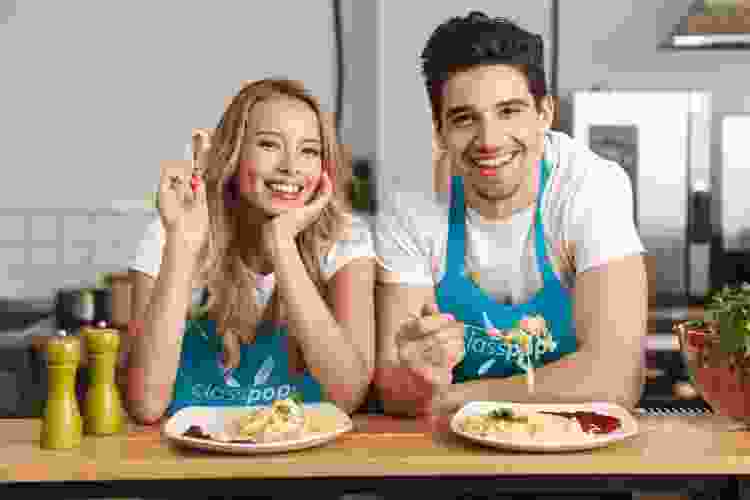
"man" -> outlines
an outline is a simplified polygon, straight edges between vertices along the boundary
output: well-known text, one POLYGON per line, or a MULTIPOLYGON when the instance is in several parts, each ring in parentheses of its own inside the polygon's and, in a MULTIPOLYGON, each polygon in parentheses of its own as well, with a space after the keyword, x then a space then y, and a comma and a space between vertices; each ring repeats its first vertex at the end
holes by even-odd
POLYGON ((643 380, 643 349, 647 312, 647 287, 642 253, 644 249, 634 224, 632 187, 625 170, 562 133, 550 131, 554 106, 546 88, 542 38, 508 21, 473 12, 466 17, 451 19, 434 30, 421 57, 439 146, 446 151, 453 176, 448 191, 429 198, 417 193, 392 194, 383 204, 374 226, 375 242, 380 264, 376 305, 378 317, 378 372, 375 379, 386 413, 416 415, 434 411, 453 411, 468 401, 563 402, 612 401, 632 409, 640 399, 643 380), (489 325, 505 332, 529 316, 543 316, 556 346, 551 352, 533 351, 535 383, 533 392, 527 388, 526 375, 515 361, 518 353, 487 332, 489 325))

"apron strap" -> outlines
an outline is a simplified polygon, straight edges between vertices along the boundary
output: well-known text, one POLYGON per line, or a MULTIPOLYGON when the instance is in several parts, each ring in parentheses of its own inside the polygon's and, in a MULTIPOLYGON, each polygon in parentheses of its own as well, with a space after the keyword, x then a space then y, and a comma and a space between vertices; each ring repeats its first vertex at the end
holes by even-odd
POLYGON ((540 162, 539 188, 537 196, 535 214, 535 249, 537 264, 539 270, 543 277, 544 283, 556 281, 556 278, 547 257, 547 253, 542 218, 542 199, 548 176, 549 165, 543 158, 540 162))
POLYGON ((462 176, 452 176, 451 197, 449 219, 449 229, 447 247, 447 262, 446 275, 452 272, 463 274, 464 270, 465 254, 465 204, 462 176))

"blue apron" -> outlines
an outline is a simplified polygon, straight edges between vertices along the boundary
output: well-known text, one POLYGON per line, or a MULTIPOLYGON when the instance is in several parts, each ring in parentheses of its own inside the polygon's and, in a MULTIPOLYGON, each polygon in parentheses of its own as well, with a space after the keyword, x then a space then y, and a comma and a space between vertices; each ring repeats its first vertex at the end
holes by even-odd
MULTIPOLYGON (((436 298, 440 311, 453 314, 456 320, 484 329, 488 319, 494 327, 500 330, 507 330, 516 326, 518 321, 529 315, 541 315, 545 319, 552 338, 557 343, 557 350, 546 352, 539 348, 533 354, 534 367, 559 359, 564 355, 576 351, 577 347, 575 328, 572 318, 572 303, 570 295, 557 278, 547 257, 541 213, 541 198, 549 174, 543 160, 540 164, 539 186, 533 228, 535 232, 535 250, 538 269, 543 277, 543 287, 527 302, 516 305, 501 304, 487 294, 466 275, 465 268, 465 202, 462 176, 452 177, 452 186, 447 254, 447 267, 445 275, 437 287, 436 298)), ((514 361, 518 345, 507 346, 500 341, 474 328, 465 327, 465 358, 453 369, 454 383, 486 377, 506 377, 524 372, 514 361)))
POLYGON ((319 402, 323 400, 323 391, 321 386, 307 371, 302 374, 289 373, 287 344, 288 332, 285 327, 276 327, 270 322, 261 322, 253 344, 241 344, 240 366, 228 372, 223 365, 223 345, 221 337, 216 335, 215 320, 197 321, 188 321, 182 344, 181 356, 174 387, 172 401, 167 411, 168 417, 186 406, 246 406, 267 405, 278 399, 283 399, 296 392, 300 392, 305 402, 319 402))

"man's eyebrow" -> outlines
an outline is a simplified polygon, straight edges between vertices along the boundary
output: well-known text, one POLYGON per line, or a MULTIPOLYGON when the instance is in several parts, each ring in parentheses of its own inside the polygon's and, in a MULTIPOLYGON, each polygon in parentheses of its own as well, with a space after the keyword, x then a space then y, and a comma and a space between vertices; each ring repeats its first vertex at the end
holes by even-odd
MULTIPOLYGON (((530 107, 529 103, 525 100, 520 98, 511 99, 502 101, 495 104, 495 108, 498 108, 506 106, 517 106, 530 107)), ((455 115, 466 112, 472 112, 475 108, 471 106, 465 105, 463 106, 457 106, 449 109, 446 114, 446 118, 450 118, 455 115)))
POLYGON ((276 136, 281 137, 281 134, 279 132, 270 130, 259 130, 257 131, 256 131, 255 135, 272 135, 276 136))

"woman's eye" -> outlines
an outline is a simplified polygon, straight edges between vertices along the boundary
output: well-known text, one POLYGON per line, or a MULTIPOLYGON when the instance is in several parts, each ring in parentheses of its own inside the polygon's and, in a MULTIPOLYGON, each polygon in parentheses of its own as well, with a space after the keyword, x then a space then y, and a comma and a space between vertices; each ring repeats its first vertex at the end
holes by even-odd
POLYGON ((509 116, 516 114, 520 112, 520 110, 516 109, 506 108, 501 110, 501 115, 506 117, 509 116))
POLYGON ((312 148, 308 148, 302 151, 307 155, 311 155, 317 157, 318 157, 322 154, 321 153, 319 150, 312 148))
POLYGON ((269 149, 277 147, 277 144, 273 142, 269 141, 261 141, 257 144, 259 144, 259 146, 265 149, 269 149))
POLYGON ((467 115, 463 115, 457 117, 452 120, 452 124, 457 127, 459 127, 467 125, 471 122, 471 117, 467 115))

